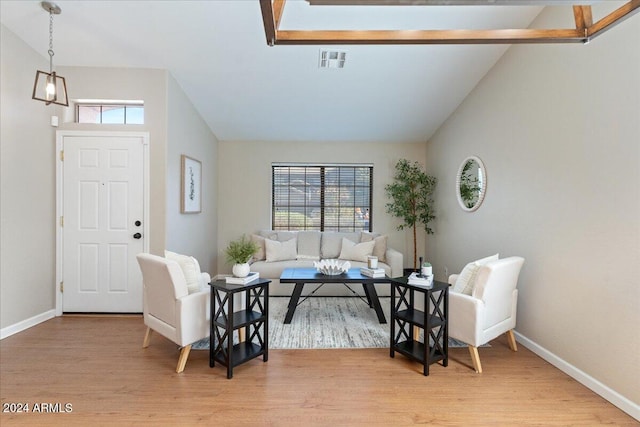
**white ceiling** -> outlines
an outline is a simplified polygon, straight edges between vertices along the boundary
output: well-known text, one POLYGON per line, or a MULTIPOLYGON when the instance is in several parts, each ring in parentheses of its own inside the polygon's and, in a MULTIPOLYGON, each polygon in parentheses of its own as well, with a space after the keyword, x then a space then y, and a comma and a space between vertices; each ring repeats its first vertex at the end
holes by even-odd
MULTIPOLYGON (((54 17, 55 65, 160 68, 169 70, 219 139, 225 141, 345 141, 424 142, 430 137, 509 47, 504 45, 380 46, 350 46, 332 47, 348 51, 345 69, 318 69, 319 46, 267 46, 258 0, 211 0, 207 1, 56 1, 63 13, 54 17)), ((542 6, 480 8, 456 6, 404 7, 380 7, 371 15, 366 15, 366 8, 341 6, 336 9, 316 5, 317 13, 301 0, 288 0, 281 28, 367 28, 403 29, 407 25, 424 29, 426 22, 437 28, 526 28, 541 10, 542 6)), ((48 15, 35 0, 1 0, 0 21, 46 58, 48 48, 48 15)), ((569 5, 568 26, 572 24, 572 13, 569 5)), ((68 80, 69 91, 73 97, 73 82, 68 80)))

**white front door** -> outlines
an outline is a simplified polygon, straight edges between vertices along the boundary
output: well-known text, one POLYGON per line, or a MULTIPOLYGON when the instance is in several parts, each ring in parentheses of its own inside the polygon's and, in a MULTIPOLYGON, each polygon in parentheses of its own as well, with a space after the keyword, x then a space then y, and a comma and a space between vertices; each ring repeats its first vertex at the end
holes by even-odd
POLYGON ((62 281, 63 285, 62 308, 63 312, 141 312, 143 303, 142 278, 135 256, 143 251, 145 235, 144 214, 144 145, 147 139, 143 136, 112 134, 95 135, 78 133, 62 136, 63 159, 61 163, 62 171, 62 281))

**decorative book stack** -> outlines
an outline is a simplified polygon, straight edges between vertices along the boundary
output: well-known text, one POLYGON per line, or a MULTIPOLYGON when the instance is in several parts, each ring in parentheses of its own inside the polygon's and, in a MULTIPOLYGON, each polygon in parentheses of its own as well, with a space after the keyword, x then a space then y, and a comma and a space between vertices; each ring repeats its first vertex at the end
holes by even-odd
POLYGON ((385 270, 382 268, 375 268, 375 269, 363 267, 360 270, 361 274, 368 277, 375 278, 384 278, 385 276, 385 270))
POLYGON ((408 284, 429 288, 433 286, 433 275, 422 275, 414 271, 408 278, 408 284))
POLYGON ((226 277, 226 283, 233 284, 244 285, 249 283, 259 278, 259 272, 251 272, 245 277, 240 277, 230 276, 226 277))

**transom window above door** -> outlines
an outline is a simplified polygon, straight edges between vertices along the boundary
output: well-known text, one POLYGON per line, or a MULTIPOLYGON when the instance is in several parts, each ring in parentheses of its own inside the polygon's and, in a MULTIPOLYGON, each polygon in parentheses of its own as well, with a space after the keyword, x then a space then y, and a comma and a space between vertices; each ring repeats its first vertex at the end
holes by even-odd
POLYGON ((273 163, 272 168, 272 229, 275 230, 372 231, 372 199, 373 165, 369 164, 319 164, 273 163))
POLYGON ((83 100, 75 103, 75 122, 80 123, 107 124, 144 124, 144 101, 117 101, 83 100))

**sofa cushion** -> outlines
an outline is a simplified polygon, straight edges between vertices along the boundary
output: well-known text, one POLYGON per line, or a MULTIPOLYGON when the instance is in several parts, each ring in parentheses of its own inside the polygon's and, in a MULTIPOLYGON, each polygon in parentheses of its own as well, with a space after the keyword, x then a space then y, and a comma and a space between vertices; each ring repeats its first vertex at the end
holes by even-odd
POLYGON ((281 242, 289 241, 292 239, 297 238, 298 232, 296 231, 278 231, 277 234, 277 238, 274 240, 277 240, 281 242))
POLYGON ((388 236, 384 235, 380 236, 373 233, 362 232, 360 241, 363 242, 374 241, 375 243, 372 255, 377 257, 380 262, 385 262, 386 258, 387 242, 388 236))
POLYGON ((252 259, 255 263, 255 261, 260 261, 265 260, 266 256, 265 241, 265 237, 255 234, 251 234, 250 240, 255 243, 258 247, 258 251, 253 255, 252 259))
POLYGON ((166 259, 172 260, 177 262, 183 272, 184 276, 186 280, 187 290, 189 294, 199 292, 201 284, 200 285, 201 271, 198 261, 193 257, 165 250, 164 254, 166 259))
POLYGON ((259 230, 257 234, 263 237, 268 238, 273 240, 277 240, 277 232, 276 232, 272 230, 259 230))
POLYGON ((252 271, 259 272, 260 278, 273 279, 279 279, 285 268, 313 268, 313 260, 288 260, 286 261, 277 261, 273 262, 259 261, 252 265, 252 271))
POLYGON ((480 259, 467 264, 459 275, 452 289, 452 291, 468 295, 472 295, 475 284, 475 280, 479 269, 483 265, 489 262, 498 260, 499 256, 500 255, 496 254, 491 256, 480 259))
POLYGON ((374 241, 365 242, 361 243, 356 243, 346 238, 342 238, 342 244, 341 251, 338 259, 345 260, 351 260, 355 261, 366 262, 368 257, 373 253, 373 249, 375 245, 374 241))
MULTIPOLYGON (((285 268, 314 268, 313 261, 311 260, 299 260, 276 261, 276 262, 257 261, 251 266, 252 271, 259 272, 261 278, 263 278, 275 280, 280 278, 285 268)), ((359 268, 368 266, 366 262, 351 261, 351 268, 359 268)), ((379 263, 379 268, 384 268, 386 274, 391 277, 391 267, 384 263, 379 263)))
POLYGON ((320 251, 321 233, 318 231, 299 231, 297 237, 297 259, 318 260, 320 259, 320 251))
POLYGON ((265 239, 266 257, 266 262, 270 262, 290 260, 295 260, 297 256, 297 240, 294 238, 287 241, 282 242, 270 239, 265 239))
POLYGON ((360 232, 323 232, 321 239, 321 248, 320 255, 322 259, 334 259, 339 257, 342 246, 342 239, 345 238, 355 243, 360 241, 360 232))

